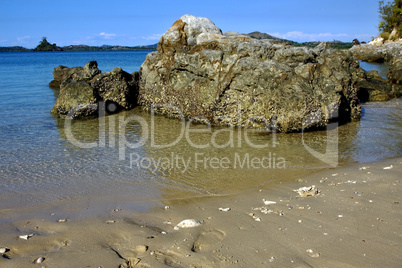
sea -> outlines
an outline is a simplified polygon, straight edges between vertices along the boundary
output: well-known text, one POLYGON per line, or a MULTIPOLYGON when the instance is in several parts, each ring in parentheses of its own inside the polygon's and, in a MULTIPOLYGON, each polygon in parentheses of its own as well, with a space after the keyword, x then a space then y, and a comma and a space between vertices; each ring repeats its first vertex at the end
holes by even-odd
MULTIPOLYGON (((331 124, 327 130, 286 134, 258 131, 250 129, 213 127, 153 114, 138 107, 132 110, 94 119, 74 120, 59 119, 50 114, 59 92, 48 87, 53 70, 58 64, 70 67, 81 66, 95 59, 101 72, 107 72, 119 66, 128 73, 137 72, 149 51, 93 51, 89 52, 32 52, 0 53, 0 211, 23 208, 35 208, 76 202, 88 204, 88 208, 94 211, 119 207, 136 211, 147 211, 157 204, 163 204, 165 200, 182 200, 193 197, 235 194, 255 187, 266 188, 278 183, 293 181, 318 171, 356 163, 362 164, 402 156, 402 112, 401 99, 362 104, 362 119, 343 125, 331 124)), ((384 72, 385 66, 363 63, 365 70, 376 69, 384 72)))

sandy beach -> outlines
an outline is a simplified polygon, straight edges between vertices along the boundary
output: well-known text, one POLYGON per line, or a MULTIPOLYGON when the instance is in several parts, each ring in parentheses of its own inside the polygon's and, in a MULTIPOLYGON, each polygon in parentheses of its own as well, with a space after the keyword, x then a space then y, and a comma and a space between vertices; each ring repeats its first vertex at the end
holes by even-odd
POLYGON ((402 232, 401 185, 402 157, 375 163, 358 164, 326 170, 307 177, 302 177, 293 182, 275 183, 234 195, 205 197, 188 200, 172 200, 157 204, 151 211, 136 213, 125 208, 110 209, 100 216, 82 216, 86 213, 82 207, 63 206, 59 204, 56 212, 54 207, 24 214, 20 211, 4 210, 0 212, 0 251, 3 256, 0 260, 0 267, 196 267, 399 267, 402 262, 402 232), (185 219, 194 219, 188 223, 196 225, 185 229, 177 225, 185 219), (297 192, 303 186, 307 192, 297 192))

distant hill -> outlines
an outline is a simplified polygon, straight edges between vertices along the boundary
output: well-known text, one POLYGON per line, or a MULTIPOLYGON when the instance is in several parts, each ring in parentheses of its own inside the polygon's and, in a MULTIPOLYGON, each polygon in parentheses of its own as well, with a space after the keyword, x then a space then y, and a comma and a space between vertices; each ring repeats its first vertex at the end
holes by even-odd
POLYGON ((13 46, 11 47, 0 47, 0 52, 23 52, 32 51, 32 50, 19 46, 13 46))
MULTIPOLYGON (((119 51, 142 50, 157 50, 157 44, 158 43, 144 46, 131 46, 109 45, 96 46, 80 45, 71 45, 67 46, 59 47, 54 44, 47 43, 42 44, 44 40, 34 49, 29 49, 19 46, 4 47, 0 47, 0 52, 17 52, 40 51, 119 51)), ((287 44, 299 47, 303 46, 312 47, 317 46, 320 42, 316 41, 312 42, 307 42, 299 43, 294 41, 283 39, 269 35, 269 34, 256 31, 245 35, 247 35, 256 39, 266 39, 276 43, 287 43, 287 44)), ((351 42, 343 42, 334 40, 334 41, 327 42, 332 48, 339 49, 348 49, 353 46, 351 42)))
MULTIPOLYGON (((247 34, 245 34, 253 38, 258 39, 265 39, 278 43, 287 43, 293 46, 300 47, 304 46, 309 47, 315 47, 321 43, 321 42, 317 41, 309 42, 304 42, 300 43, 293 41, 288 40, 275 37, 265 33, 262 33, 257 31, 247 34)), ((344 42, 333 40, 335 41, 330 41, 326 42, 332 47, 330 48, 339 49, 348 49, 352 47, 353 46, 352 42, 344 42)))
POLYGON ((155 45, 139 46, 132 47, 126 46, 111 46, 107 45, 99 46, 75 45, 66 46, 59 48, 62 50, 40 50, 30 49, 19 46, 4 47, 0 47, 0 52, 21 52, 44 51, 128 51, 133 50, 131 51, 138 50, 156 50, 157 46, 157 44, 153 44, 155 45))
POLYGON ((153 45, 143 46, 136 46, 132 47, 128 46, 124 46, 114 45, 116 46, 110 45, 94 46, 80 45, 75 45, 65 46, 61 48, 65 51, 114 51, 135 50, 156 50, 157 44, 153 45))
MULTIPOLYGON (((325 42, 329 44, 331 48, 336 49, 348 49, 352 47, 353 46, 352 42, 345 42, 334 40, 335 41, 331 41, 325 42)), ((322 42, 318 41, 314 41, 312 42, 307 42, 299 43, 295 42, 291 45, 298 47, 304 47, 302 46, 309 47, 315 47, 317 46, 322 42)))
POLYGON ((274 42, 283 43, 294 43, 294 42, 289 40, 283 39, 276 37, 270 35, 266 33, 263 33, 256 31, 248 34, 246 34, 246 35, 256 39, 267 39, 274 42))

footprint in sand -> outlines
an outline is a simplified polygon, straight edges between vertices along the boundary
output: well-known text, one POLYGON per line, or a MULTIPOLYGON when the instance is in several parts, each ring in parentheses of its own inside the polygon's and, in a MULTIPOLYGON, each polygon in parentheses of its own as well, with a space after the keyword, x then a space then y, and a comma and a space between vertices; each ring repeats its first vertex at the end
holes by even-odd
POLYGON ((197 239, 194 243, 192 249, 193 252, 204 252, 209 250, 215 245, 223 240, 226 235, 223 231, 217 230, 213 230, 211 231, 203 232, 197 239))

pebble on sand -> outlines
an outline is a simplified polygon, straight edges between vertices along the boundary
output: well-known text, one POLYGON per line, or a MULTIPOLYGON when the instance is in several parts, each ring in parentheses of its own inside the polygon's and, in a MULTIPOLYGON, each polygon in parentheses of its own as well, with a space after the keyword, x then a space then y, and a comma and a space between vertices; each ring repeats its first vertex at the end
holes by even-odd
POLYGON ((44 263, 45 258, 43 257, 38 257, 40 258, 36 258, 33 262, 33 263, 38 264, 42 263, 43 261, 44 263))

